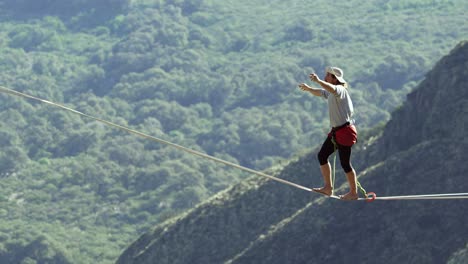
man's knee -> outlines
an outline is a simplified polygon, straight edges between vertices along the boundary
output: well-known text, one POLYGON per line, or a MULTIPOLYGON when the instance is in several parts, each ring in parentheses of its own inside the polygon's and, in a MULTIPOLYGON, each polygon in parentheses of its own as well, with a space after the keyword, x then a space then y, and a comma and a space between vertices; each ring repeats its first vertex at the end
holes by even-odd
POLYGON ((324 154, 326 153, 320 152, 319 152, 317 156, 319 163, 321 166, 327 164, 328 162, 328 155, 324 154))
POLYGON ((348 164, 341 164, 342 167, 345 173, 348 173, 352 171, 353 169, 350 163, 346 163, 348 164))

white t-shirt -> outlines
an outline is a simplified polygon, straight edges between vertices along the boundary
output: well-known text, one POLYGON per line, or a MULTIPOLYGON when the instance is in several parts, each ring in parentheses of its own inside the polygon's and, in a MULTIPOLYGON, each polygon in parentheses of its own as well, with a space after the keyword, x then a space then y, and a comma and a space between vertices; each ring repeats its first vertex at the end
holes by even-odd
POLYGON ((354 113, 354 109, 352 101, 348 91, 343 85, 335 85, 334 87, 337 94, 333 94, 322 88, 322 98, 328 99, 328 103, 330 120, 330 125, 333 127, 337 127, 342 125, 346 123, 346 122, 350 122, 350 124, 354 124, 354 120, 352 118, 354 113))

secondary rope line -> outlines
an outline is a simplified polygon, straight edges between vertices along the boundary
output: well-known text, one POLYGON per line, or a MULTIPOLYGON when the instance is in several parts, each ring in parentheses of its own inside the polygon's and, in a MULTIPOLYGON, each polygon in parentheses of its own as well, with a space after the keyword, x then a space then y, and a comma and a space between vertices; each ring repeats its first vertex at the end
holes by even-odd
MULTIPOLYGON (((336 140, 336 134, 335 136, 336 130, 332 131, 332 135, 331 140, 334 146, 334 151, 333 166, 332 179, 331 183, 332 189, 332 193, 331 197, 334 198, 335 198, 334 191, 335 175, 336 171, 336 157, 338 154, 338 144, 336 140)), ((368 197, 368 194, 359 181, 356 176, 356 186, 357 190, 359 190, 364 197, 368 197)))
POLYGON ((156 142, 171 146, 178 149, 194 155, 195 155, 229 166, 254 174, 264 177, 307 191, 311 192, 313 190, 306 187, 298 184, 263 173, 231 162, 220 159, 198 151, 193 150, 171 142, 152 136, 146 134, 111 122, 106 120, 102 119, 89 115, 68 107, 46 100, 23 93, 7 88, 3 86, 0 86, 0 92, 9 94, 34 100, 54 106, 84 117, 89 118, 94 120, 124 131, 135 134, 144 138, 152 140, 156 142))

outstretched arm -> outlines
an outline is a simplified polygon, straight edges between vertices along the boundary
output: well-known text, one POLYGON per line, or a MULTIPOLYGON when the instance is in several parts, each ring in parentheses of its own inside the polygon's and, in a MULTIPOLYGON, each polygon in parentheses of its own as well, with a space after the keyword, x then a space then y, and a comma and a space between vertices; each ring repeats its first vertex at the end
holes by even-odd
POLYGON ((322 88, 331 93, 335 95, 336 95, 336 89, 334 85, 325 81, 321 80, 315 73, 311 73, 309 76, 311 80, 319 84, 322 88))
POLYGON ((315 96, 322 96, 322 90, 324 89, 319 88, 315 88, 311 87, 308 85, 304 83, 303 83, 299 85, 299 88, 304 91, 308 92, 314 95, 315 96))

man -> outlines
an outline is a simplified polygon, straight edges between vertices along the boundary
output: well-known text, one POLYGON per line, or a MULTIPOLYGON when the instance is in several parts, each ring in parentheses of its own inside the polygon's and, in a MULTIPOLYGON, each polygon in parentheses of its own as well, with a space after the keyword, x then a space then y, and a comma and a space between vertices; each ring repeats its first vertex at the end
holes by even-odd
POLYGON ((357 132, 352 118, 354 111, 347 83, 343 77, 343 72, 340 68, 334 67, 327 67, 325 79, 321 80, 315 73, 309 74, 310 80, 320 85, 321 88, 314 88, 304 83, 299 85, 300 89, 310 93, 315 96, 324 97, 328 102, 329 116, 332 129, 323 144, 318 154, 318 159, 320 164, 320 168, 324 181, 324 187, 318 188, 313 188, 313 190, 328 196, 333 195, 333 186, 331 180, 331 167, 328 158, 337 148, 338 150, 341 165, 346 175, 351 191, 339 197, 344 200, 354 200, 358 199, 356 173, 350 162, 352 146, 357 142, 357 132))

